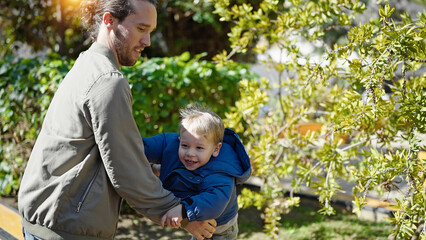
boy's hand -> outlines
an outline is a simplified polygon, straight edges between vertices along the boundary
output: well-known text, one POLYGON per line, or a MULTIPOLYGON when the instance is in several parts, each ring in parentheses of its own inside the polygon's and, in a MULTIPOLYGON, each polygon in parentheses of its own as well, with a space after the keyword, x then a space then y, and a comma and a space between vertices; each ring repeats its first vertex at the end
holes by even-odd
POLYGON ((162 217, 161 221, 161 225, 164 229, 165 224, 172 228, 179 228, 181 224, 182 218, 182 205, 180 204, 175 207, 171 209, 162 217))
POLYGON ((154 174, 158 177, 160 177, 161 168, 161 164, 151 164, 151 167, 154 174))

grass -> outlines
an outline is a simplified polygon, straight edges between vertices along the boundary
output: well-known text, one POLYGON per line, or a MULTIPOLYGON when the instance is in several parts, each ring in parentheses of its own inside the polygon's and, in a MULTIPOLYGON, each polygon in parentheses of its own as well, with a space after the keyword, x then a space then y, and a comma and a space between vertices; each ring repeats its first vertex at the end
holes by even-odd
MULTIPOLYGON (((386 222, 377 222, 360 219, 356 216, 348 213, 340 212, 333 216, 326 216, 320 215, 314 207, 310 206, 301 206, 292 210, 289 214, 282 216, 278 239, 283 239, 300 240, 305 239, 314 240, 324 240, 328 239, 339 240, 359 239, 368 240, 373 240, 387 239, 391 232, 393 227, 386 222)), ((240 230, 239 239, 253 240, 258 239, 266 240, 273 239, 262 232, 263 228, 259 221, 261 221, 260 217, 255 217, 256 213, 247 213, 250 211, 255 211, 255 209, 240 210, 239 226, 240 230), (250 216, 245 216, 247 214, 250 216)))

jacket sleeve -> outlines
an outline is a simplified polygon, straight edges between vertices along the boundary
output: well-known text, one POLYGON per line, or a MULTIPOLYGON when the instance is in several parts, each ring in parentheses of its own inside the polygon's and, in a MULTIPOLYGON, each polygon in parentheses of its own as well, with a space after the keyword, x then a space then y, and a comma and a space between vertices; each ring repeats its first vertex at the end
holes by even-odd
POLYGON ((231 195, 235 186, 235 181, 234 177, 226 174, 220 173, 215 173, 217 174, 212 174, 206 177, 203 182, 203 189, 200 193, 189 198, 184 199, 182 202, 186 210, 187 215, 189 221, 215 219, 219 217, 225 209, 231 197, 231 195))
POLYGON ((103 76, 95 82, 86 95, 85 105, 87 106, 90 116, 86 116, 87 121, 91 124, 94 132, 95 141, 98 146, 101 157, 110 181, 117 193, 128 202, 130 206, 153 221, 159 223, 162 216, 170 209, 179 204, 180 199, 175 197, 171 192, 163 188, 161 182, 153 173, 144 153, 144 146, 138 129, 132 114, 132 97, 129 85, 126 79, 118 71, 103 76))
POLYGON ((149 162, 154 163, 161 164, 161 161, 165 144, 165 135, 166 134, 162 133, 155 136, 145 138, 141 138, 143 139, 145 154, 149 162))

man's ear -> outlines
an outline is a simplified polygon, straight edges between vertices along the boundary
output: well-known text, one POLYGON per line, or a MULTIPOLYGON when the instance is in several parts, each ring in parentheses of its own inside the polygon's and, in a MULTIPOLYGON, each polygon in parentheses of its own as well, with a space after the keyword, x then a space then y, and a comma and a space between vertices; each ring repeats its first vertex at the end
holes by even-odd
POLYGON ((221 141, 220 144, 219 142, 215 148, 214 152, 212 154, 213 157, 217 157, 219 154, 222 144, 221 141))
POLYGON ((110 12, 106 12, 105 14, 104 12, 103 19, 103 24, 108 27, 112 27, 114 23, 116 20, 112 15, 110 12))

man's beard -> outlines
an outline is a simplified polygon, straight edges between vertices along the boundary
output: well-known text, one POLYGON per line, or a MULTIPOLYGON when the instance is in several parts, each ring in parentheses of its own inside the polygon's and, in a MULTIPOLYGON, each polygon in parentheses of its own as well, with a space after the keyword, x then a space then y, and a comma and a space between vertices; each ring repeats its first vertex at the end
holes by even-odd
POLYGON ((114 45, 116 52, 119 64, 122 66, 132 66, 136 63, 137 59, 131 59, 132 54, 130 53, 133 51, 129 51, 130 47, 131 46, 127 46, 126 38, 125 37, 120 29, 117 29, 116 33, 116 37, 114 43, 114 45))

